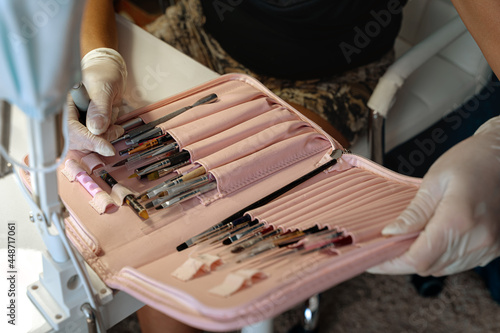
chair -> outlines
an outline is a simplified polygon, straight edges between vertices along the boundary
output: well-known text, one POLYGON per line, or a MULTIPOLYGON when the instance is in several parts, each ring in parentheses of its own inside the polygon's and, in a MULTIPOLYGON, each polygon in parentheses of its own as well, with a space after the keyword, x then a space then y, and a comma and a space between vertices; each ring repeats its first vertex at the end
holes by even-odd
POLYGON ((492 73, 479 48, 460 19, 450 0, 419 0, 409 2, 404 9, 402 27, 395 45, 396 61, 380 79, 368 103, 372 113, 370 129, 367 135, 368 142, 362 139, 351 147, 352 152, 368 157, 382 165, 385 152, 410 139, 430 126, 467 101, 481 90, 488 82, 492 73))

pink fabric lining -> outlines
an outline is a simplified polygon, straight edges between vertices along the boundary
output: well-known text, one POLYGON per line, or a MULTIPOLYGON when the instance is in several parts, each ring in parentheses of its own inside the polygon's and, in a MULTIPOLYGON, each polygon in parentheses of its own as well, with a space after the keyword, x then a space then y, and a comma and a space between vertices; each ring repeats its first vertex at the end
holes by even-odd
POLYGON ((98 154, 94 153, 91 153, 81 158, 80 162, 85 168, 88 174, 90 174, 96 169, 105 165, 105 164, 101 159, 98 154))
POLYGON ((190 151, 193 160, 197 160, 221 150, 227 146, 243 140, 265 129, 280 123, 299 119, 296 115, 284 108, 279 108, 266 112, 230 128, 205 139, 195 142, 183 148, 190 151))
MULTIPOLYGON (((313 132, 312 128, 305 122, 297 120, 286 122, 270 126, 259 132, 234 143, 227 143, 225 147, 205 157, 198 159, 198 163, 203 164, 208 171, 212 170, 218 167, 235 161, 246 156, 262 151, 266 148, 270 147, 274 144, 281 142, 302 134, 313 132)), ((289 152, 285 150, 278 158, 286 156, 289 152)), ((259 164, 254 166, 260 169, 259 164)))
POLYGON ((260 180, 271 174, 275 173, 298 161, 306 158, 316 153, 325 149, 329 146, 329 142, 324 140, 322 136, 315 133, 306 133, 283 140, 263 149, 256 153, 248 155, 232 162, 210 170, 217 181, 219 192, 224 196, 236 191, 249 184, 260 180))
POLYGON ((179 145, 181 149, 188 145, 210 137, 225 130, 235 126, 253 118, 263 113, 272 109, 272 102, 265 98, 260 98, 228 108, 215 113, 174 128, 164 127, 164 130, 169 132, 179 145))
POLYGON ((82 185, 93 198, 88 202, 99 214, 103 214, 107 210, 113 209, 115 204, 111 197, 99 187, 99 186, 76 161, 72 159, 68 159, 65 163, 65 167, 61 171, 68 179, 68 180, 72 182, 76 180, 82 185))

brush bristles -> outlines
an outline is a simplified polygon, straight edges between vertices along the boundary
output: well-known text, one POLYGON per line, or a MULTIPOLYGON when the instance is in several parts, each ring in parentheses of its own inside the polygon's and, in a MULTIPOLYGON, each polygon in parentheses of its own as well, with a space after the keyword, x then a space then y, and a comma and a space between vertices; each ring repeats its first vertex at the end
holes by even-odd
POLYGON ((148 180, 151 181, 155 180, 159 178, 159 174, 158 171, 156 171, 152 173, 147 175, 148 180))

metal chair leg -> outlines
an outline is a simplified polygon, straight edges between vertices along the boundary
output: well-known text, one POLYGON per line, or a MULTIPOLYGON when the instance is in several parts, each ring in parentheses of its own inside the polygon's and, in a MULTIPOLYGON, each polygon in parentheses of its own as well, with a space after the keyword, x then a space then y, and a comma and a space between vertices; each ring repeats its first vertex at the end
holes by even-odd
POLYGON ((306 301, 306 305, 303 312, 303 327, 305 332, 314 332, 317 327, 319 319, 319 294, 317 294, 312 296, 306 301))
POLYGON ((384 136, 385 118, 376 111, 371 110, 370 121, 368 131, 368 135, 370 155, 370 159, 375 162, 382 165, 383 163, 383 158, 385 150, 385 146, 384 144, 385 140, 384 136))

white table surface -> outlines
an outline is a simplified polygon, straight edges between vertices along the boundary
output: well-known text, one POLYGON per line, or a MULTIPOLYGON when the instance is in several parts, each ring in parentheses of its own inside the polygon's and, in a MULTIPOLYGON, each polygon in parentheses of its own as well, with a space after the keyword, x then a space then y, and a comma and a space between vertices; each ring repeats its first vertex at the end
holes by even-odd
MULTIPOLYGON (((49 331, 50 327, 34 307, 26 295, 27 286, 37 280, 42 270, 41 255, 45 248, 44 244, 35 227, 29 220, 30 209, 22 194, 12 174, 0 179, 0 257, 3 275, 0 279, 0 303, 2 310, 0 324, 0 332, 30 332, 49 331), (7 256, 7 225, 10 221, 16 224, 17 305, 16 327, 9 325, 6 306, 8 305, 7 256)), ((179 52, 163 42, 122 18, 117 17, 119 35, 120 51, 127 63, 128 73, 127 90, 124 97, 129 105, 135 108, 149 104, 183 91, 214 78, 218 75, 179 52)), ((19 161, 28 152, 27 139, 27 121, 25 115, 15 108, 12 113, 10 154, 19 161)))

